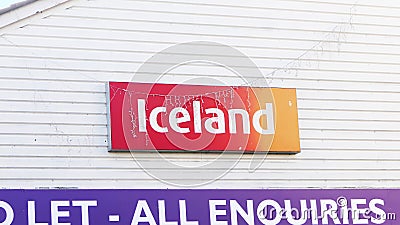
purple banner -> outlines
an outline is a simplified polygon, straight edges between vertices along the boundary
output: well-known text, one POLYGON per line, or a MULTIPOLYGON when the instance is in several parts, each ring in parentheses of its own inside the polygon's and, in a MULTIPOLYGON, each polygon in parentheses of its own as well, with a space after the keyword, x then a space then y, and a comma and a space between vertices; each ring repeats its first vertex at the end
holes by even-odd
POLYGON ((323 190, 319 189, 281 190, 273 190, 268 189, 264 190, 0 190, 0 225, 164 225, 240 225, 313 224, 400 224, 397 215, 400 211, 400 190, 378 189, 363 189, 323 190))

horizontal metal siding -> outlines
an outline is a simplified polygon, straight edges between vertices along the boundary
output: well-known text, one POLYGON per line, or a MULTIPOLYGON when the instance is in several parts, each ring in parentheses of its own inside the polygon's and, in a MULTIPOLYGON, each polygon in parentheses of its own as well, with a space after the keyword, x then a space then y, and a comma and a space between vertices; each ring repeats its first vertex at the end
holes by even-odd
MULTIPOLYGON (((202 187, 215 188, 366 187, 398 187, 400 183, 400 137, 400 99, 400 41, 400 8, 391 1, 358 1, 356 5, 348 1, 310 0, 297 1, 281 0, 244 2, 236 0, 215 2, 204 0, 187 1, 181 0, 160 1, 118 0, 74 0, 47 13, 43 17, 37 16, 22 22, 20 27, 3 33, 0 39, 0 186, 8 188, 63 187, 96 188, 149 188, 172 187, 151 177, 137 165, 130 154, 108 153, 105 87, 107 81, 131 81, 132 76, 144 61, 157 52, 177 43, 200 40, 214 41, 233 46, 249 56, 267 76, 271 86, 297 88, 302 153, 295 155, 269 155, 255 172, 249 171, 252 155, 244 155, 237 165, 221 178, 202 187)), ((177 69, 162 79, 163 82, 177 83, 204 75, 213 77, 233 86, 243 82, 226 71, 211 66, 191 65, 177 69)), ((167 183, 179 180, 207 182, 214 174, 226 168, 221 167, 200 172, 192 168, 192 173, 183 174, 179 171, 163 171, 168 174, 167 183)), ((164 154, 171 161, 188 166, 213 161, 215 156, 203 153, 164 154)), ((151 154, 137 153, 136 157, 153 163, 155 171, 165 170, 151 154)), ((235 156, 226 155, 219 159, 223 162, 235 161, 235 156)), ((147 81, 145 73, 136 75, 134 81, 147 81)))

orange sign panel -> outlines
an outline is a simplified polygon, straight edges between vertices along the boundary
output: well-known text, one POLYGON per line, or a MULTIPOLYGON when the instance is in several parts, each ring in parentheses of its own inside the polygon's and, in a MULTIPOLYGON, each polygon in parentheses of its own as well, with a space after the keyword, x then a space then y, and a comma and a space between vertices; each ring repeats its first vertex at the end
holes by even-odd
POLYGON ((148 150, 171 151, 227 151, 252 152, 295 153, 300 152, 296 89, 240 87, 173 84, 127 83, 115 82, 109 82, 109 91, 110 151, 148 150))

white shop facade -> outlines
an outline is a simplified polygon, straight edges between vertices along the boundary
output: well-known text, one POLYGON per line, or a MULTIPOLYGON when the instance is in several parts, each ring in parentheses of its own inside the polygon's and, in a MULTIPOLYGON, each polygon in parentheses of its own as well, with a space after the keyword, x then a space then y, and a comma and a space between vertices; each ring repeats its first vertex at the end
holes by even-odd
POLYGON ((389 1, 376 2, 367 0, 357 2, 321 0, 315 1, 278 0, 245 2, 241 1, 131 0, 40 0, 25 2, 0 11, 0 187, 7 190, 0 191, 3 224, 55 225, 98 224, 226 225, 247 224, 397 224, 394 216, 398 210, 395 203, 400 183, 399 162, 400 98, 398 17, 400 8, 389 1), (259 214, 272 208, 277 212, 296 208, 301 212, 311 208, 322 218, 293 217, 271 213, 259 214), (349 217, 334 212, 350 209, 349 217))

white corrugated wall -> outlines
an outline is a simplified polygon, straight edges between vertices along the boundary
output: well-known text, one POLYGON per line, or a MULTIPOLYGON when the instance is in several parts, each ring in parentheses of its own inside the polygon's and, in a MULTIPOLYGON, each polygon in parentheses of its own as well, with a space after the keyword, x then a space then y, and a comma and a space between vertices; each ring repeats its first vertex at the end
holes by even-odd
MULTIPOLYGON (((223 177, 200 188, 322 188, 345 187, 400 187, 400 8, 396 1, 298 0, 225 0, 219 1, 195 0, 72 0, 1 29, 0 35, 0 187, 5 188, 71 187, 86 188, 153 188, 174 187, 149 176, 133 160, 130 154, 108 152, 105 86, 107 81, 131 81, 132 76, 139 66, 155 53, 175 44, 192 41, 211 41, 233 46, 251 58, 268 78, 271 86, 297 88, 301 145, 301 153, 294 155, 270 155, 256 171, 248 171, 251 155, 244 155, 241 161, 223 177)), ((199 76, 217 78, 231 85, 240 84, 219 69, 211 66, 194 65, 180 68, 163 78, 162 82, 177 83, 199 76)), ((211 160, 216 155, 200 153, 164 154, 174 162, 183 162, 190 166, 211 160)), ((214 173, 225 168, 215 168, 201 172, 194 170, 190 176, 181 176, 179 171, 172 171, 167 183, 181 179, 206 180, 214 173)), ((132 81, 146 81, 146 74, 141 74, 132 81)), ((228 161, 235 156, 230 155, 219 159, 228 161)), ((162 169, 154 159, 154 169, 162 169)), ((152 154, 141 156, 153 161, 152 154)))

